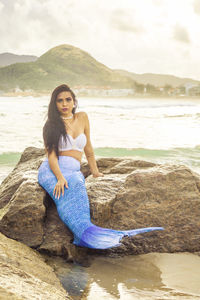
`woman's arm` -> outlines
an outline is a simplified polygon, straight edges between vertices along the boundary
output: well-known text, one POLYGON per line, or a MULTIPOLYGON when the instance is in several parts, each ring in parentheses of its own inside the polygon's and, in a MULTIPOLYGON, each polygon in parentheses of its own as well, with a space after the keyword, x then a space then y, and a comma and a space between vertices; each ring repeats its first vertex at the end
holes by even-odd
POLYGON ((64 194, 64 187, 68 188, 68 184, 61 171, 60 170, 58 162, 58 159, 54 150, 49 154, 48 152, 48 157, 49 165, 51 169, 55 175, 58 181, 54 188, 53 195, 55 194, 55 197, 59 199, 60 197, 61 191, 63 196, 64 194))
POLYGON ((84 132, 86 136, 87 140, 86 146, 85 146, 84 150, 92 175, 95 177, 103 176, 103 173, 100 173, 97 166, 96 162, 93 148, 91 143, 90 136, 90 129, 89 120, 87 114, 84 112, 83 114, 85 123, 85 127, 84 132))
POLYGON ((49 154, 48 152, 48 157, 49 165, 51 169, 55 175, 58 180, 63 176, 60 170, 58 163, 58 160, 55 152, 54 150, 49 154))

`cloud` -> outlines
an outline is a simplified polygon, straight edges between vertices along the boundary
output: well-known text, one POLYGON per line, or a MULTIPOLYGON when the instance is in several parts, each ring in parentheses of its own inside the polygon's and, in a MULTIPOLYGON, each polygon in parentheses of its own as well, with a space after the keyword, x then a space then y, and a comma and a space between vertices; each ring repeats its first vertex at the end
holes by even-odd
POLYGON ((198 37, 200 33, 200 18, 197 14, 200 0, 139 0, 100 0, 66 0, 0 0, 0 33, 1 39, 0 52, 10 52, 18 54, 28 54, 40 56, 51 48, 63 44, 69 44, 79 48, 89 53, 97 60, 111 68, 120 68, 139 73, 169 73, 183 76, 187 76, 191 73, 193 77, 200 78, 200 69, 192 67, 198 64, 200 43, 198 37), (181 53, 190 53, 188 64, 181 53))
POLYGON ((153 0, 152 3, 157 6, 162 6, 163 4, 163 0, 153 0))
POLYGON ((117 29, 121 31, 135 33, 139 33, 145 30, 144 29, 144 28, 135 22, 135 17, 133 9, 131 12, 130 12, 123 9, 115 9, 112 13, 110 23, 112 27, 117 29))
POLYGON ((4 5, 4 4, 0 2, 0 11, 3 9, 4 5))
POLYGON ((2 3, 0 23, 1 49, 2 52, 12 52, 20 54, 27 54, 25 53, 40 55, 51 47, 66 43, 73 44, 73 41, 80 40, 84 34, 88 29, 89 25, 85 16, 81 11, 75 14, 72 2, 68 0, 67 4, 60 0, 55 1, 51 0, 36 1, 24 0, 16 0, 15 2, 11 0, 0 0, 2 3))
POLYGON ((200 1, 198 0, 194 0, 193 6, 194 10, 195 13, 200 14, 200 1))
POLYGON ((177 24, 174 28, 173 36, 175 40, 185 43, 190 43, 190 37, 188 32, 187 29, 177 24))

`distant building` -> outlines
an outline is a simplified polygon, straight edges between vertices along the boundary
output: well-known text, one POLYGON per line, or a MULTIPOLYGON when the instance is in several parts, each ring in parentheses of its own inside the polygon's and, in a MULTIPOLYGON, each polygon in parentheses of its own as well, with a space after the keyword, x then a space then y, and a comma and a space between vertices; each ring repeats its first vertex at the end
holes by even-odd
POLYGON ((15 87, 13 91, 14 93, 18 93, 23 91, 19 88, 19 87, 15 87))
POLYGON ((121 97, 132 96, 135 94, 135 90, 133 89, 113 89, 109 87, 103 86, 105 87, 92 87, 88 86, 82 87, 79 86, 78 88, 77 86, 73 88, 73 89, 76 94, 80 96, 93 96, 102 97, 121 97))
POLYGON ((25 92, 28 93, 34 93, 34 90, 30 89, 26 89, 25 92))
POLYGON ((188 97, 190 95, 189 92, 190 89, 194 87, 199 86, 197 85, 189 82, 184 85, 185 89, 185 93, 188 97))
POLYGON ((196 85, 198 86, 194 86, 190 88, 188 92, 189 94, 189 96, 200 96, 200 85, 196 85))
POLYGON ((177 95, 185 96, 185 90, 186 90, 184 86, 180 86, 182 87, 176 87, 171 89, 170 92, 170 96, 179 96, 177 95))

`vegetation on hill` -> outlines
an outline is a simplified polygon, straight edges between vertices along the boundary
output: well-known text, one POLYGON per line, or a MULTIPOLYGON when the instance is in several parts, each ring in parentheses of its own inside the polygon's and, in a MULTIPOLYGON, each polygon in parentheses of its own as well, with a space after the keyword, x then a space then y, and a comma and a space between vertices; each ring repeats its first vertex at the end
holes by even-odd
POLYGON ((66 83, 73 87, 78 85, 87 86, 98 86, 96 87, 109 86, 115 88, 129 88, 134 86, 134 81, 130 78, 119 74, 97 61, 91 56, 88 53, 70 45, 61 45, 51 49, 41 56, 34 62, 26 63, 17 63, 6 67, 0 68, 0 89, 3 90, 8 91, 14 88, 18 87, 23 90, 26 89, 31 89, 36 91, 51 90, 57 85, 62 83, 66 83))
POLYGON ((115 72, 121 75, 127 76, 133 80, 140 84, 147 85, 147 84, 159 87, 164 87, 165 85, 169 85, 173 87, 181 86, 187 83, 196 84, 200 84, 200 81, 194 80, 190 78, 181 78, 176 76, 164 74, 154 74, 150 73, 138 74, 131 72, 130 72, 123 70, 115 70, 115 72))

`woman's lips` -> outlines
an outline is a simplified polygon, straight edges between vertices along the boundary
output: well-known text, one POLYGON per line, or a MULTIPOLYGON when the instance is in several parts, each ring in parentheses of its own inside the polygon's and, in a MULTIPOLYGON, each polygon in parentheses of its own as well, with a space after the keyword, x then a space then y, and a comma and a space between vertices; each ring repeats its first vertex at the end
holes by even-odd
POLYGON ((66 111, 68 110, 68 108, 64 108, 61 110, 66 111))

